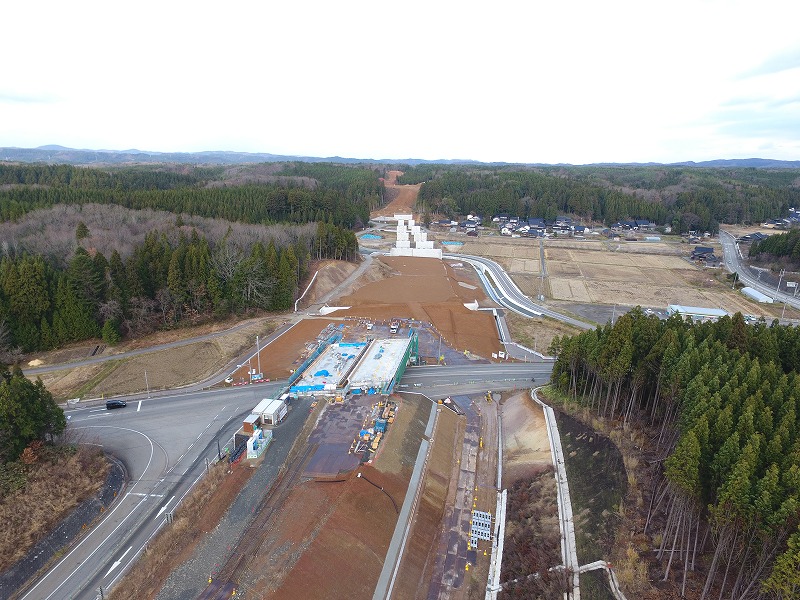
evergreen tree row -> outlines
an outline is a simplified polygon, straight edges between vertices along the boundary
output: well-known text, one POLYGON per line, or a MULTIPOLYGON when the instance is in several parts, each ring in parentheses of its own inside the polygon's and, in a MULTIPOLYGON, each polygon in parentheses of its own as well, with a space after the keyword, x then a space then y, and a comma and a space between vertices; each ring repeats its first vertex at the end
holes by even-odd
POLYGON ((125 261, 115 249, 107 259, 101 252, 78 248, 65 269, 39 255, 5 256, 0 262, 0 346, 6 350, 17 348, 26 351, 55 348, 70 342, 101 336, 108 343, 115 343, 123 335, 136 335, 161 327, 172 326, 188 318, 222 316, 251 309, 278 311, 291 308, 300 282, 305 278, 311 258, 355 259, 358 249, 355 234, 331 223, 318 223, 316 235, 298 240, 285 247, 257 242, 245 249, 229 238, 215 245, 194 231, 188 236, 181 233, 177 243, 170 243, 165 234, 150 233, 125 261))
POLYGON ((716 232, 720 223, 751 223, 788 214, 788 208, 800 202, 800 190, 792 183, 798 176, 797 170, 770 171, 759 169, 704 169, 684 167, 493 167, 421 165, 405 170, 400 183, 423 183, 419 198, 434 212, 453 218, 470 213, 485 216, 506 213, 525 218, 535 217, 552 219, 561 214, 574 215, 587 221, 609 224, 626 219, 648 219, 658 224, 671 226, 676 233, 697 230, 716 232))
POLYGON ((36 440, 46 442, 63 432, 66 426, 66 419, 63 412, 39 379, 33 383, 17 368, 10 371, 4 367, 0 371, 0 497, 9 487, 14 488, 7 479, 15 477, 13 462, 21 455, 28 444, 36 440))
POLYGON ((708 565, 701 600, 709 599, 714 586, 714 598, 796 598, 800 587, 800 411, 800 330, 763 322, 747 327, 741 314, 721 318, 717 323, 690 324, 675 316, 663 322, 637 308, 610 325, 553 343, 558 356, 552 377, 555 386, 606 418, 636 424, 652 431, 654 459, 659 484, 653 493, 644 533, 661 534, 657 557, 663 562, 665 579, 673 572, 679 572, 685 589, 687 575, 701 564, 708 565))
POLYGON ((784 233, 771 235, 764 240, 753 242, 750 247, 749 256, 756 258, 787 258, 794 263, 800 263, 800 229, 784 233))

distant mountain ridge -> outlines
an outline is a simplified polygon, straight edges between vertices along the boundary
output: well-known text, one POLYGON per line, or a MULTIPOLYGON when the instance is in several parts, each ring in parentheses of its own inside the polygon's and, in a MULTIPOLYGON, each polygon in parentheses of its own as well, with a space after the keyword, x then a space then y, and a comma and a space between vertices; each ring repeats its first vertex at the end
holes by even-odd
POLYGON ((121 150, 107 150, 75 149, 53 144, 34 148, 0 147, 0 161, 34 163, 90 165, 94 164, 117 165, 151 163, 214 164, 224 165, 269 162, 316 162, 418 165, 423 164, 457 164, 503 166, 511 165, 534 166, 639 166, 683 166, 688 167, 789 169, 800 168, 800 161, 790 161, 758 158, 738 159, 721 159, 697 162, 691 161, 672 163, 596 163, 588 165, 533 163, 485 162, 467 159, 442 159, 432 160, 408 158, 404 159, 373 159, 334 157, 316 157, 228 151, 176 152, 154 152, 135 149, 121 150))

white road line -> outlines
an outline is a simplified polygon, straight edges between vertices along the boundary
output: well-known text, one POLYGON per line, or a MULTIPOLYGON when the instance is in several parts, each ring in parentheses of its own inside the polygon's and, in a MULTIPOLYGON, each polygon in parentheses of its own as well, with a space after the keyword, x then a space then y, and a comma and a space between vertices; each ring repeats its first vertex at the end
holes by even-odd
POLYGON ((175 498, 175 496, 172 496, 164 505, 160 510, 156 518, 160 517, 161 514, 166 510, 169 505, 175 498))
POLYGON ((141 408, 142 402, 142 400, 139 400, 137 408, 137 412, 139 412, 141 408))
MULTIPOLYGON (((101 541, 95 545, 95 549, 87 556, 84 562, 93 556, 99 550, 103 543, 113 536, 119 528, 123 526, 135 509, 142 505, 142 500, 124 516, 117 526, 101 541)), ((57 565, 64 564, 69 558, 75 552, 85 543, 92 538, 97 529, 92 529, 57 565)), ((120 427, 115 428, 132 432, 141 435, 150 442, 151 449, 150 456, 143 472, 146 473, 152 463, 154 451, 152 439, 148 436, 139 431, 132 429, 120 427)), ((45 600, 53 597, 63 586, 68 580, 72 578, 81 567, 80 563, 72 572, 70 572, 45 600)), ((34 592, 42 582, 44 582, 53 571, 52 570, 42 577, 39 581, 22 599, 33 597, 34 592)), ((111 515, 123 506, 123 502, 118 502, 114 508, 106 515, 105 519, 109 519, 111 515)), ((139 484, 139 480, 133 484, 132 489, 139 484)), ((103 427, 113 427, 111 426, 100 426, 103 427)))
POLYGON ((114 562, 107 573, 105 577, 108 577, 114 569, 115 569, 121 564, 122 560, 132 548, 133 547, 129 547, 125 552, 120 558, 120 559, 114 562))

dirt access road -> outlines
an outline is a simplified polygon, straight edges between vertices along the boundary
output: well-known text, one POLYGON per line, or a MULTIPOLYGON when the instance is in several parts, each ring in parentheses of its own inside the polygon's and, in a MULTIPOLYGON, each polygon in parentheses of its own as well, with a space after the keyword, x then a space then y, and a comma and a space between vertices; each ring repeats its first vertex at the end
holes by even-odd
POLYGON ((413 214, 413 208, 415 205, 421 184, 407 185, 401 185, 397 184, 397 177, 403 174, 401 171, 389 171, 384 182, 387 196, 390 200, 387 205, 371 213, 371 219, 379 216, 390 217, 396 214, 413 214))

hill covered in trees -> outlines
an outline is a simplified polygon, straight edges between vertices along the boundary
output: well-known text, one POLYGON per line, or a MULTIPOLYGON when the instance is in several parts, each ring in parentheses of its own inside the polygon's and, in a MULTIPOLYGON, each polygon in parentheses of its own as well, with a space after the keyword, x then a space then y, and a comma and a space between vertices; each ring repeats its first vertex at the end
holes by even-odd
POLYGON ((558 357, 551 380, 563 392, 605 418, 650 432, 650 445, 645 449, 657 485, 653 489, 643 533, 653 538, 665 577, 677 577, 682 586, 694 571, 701 575, 701 599, 722 597, 735 599, 768 598, 788 600, 800 594, 800 347, 800 332, 797 328, 762 322, 748 327, 740 313, 714 323, 690 324, 674 316, 664 322, 635 309, 611 325, 554 342, 558 357))
POLYGON ((353 230, 368 222, 370 210, 383 202, 382 170, 345 165, 289 163, 228 169, 221 167, 145 166, 117 169, 98 169, 59 165, 0 165, 0 235, 2 242, 0 265, 0 352, 7 363, 19 352, 53 348, 69 342, 100 336, 111 344, 124 335, 135 335, 198 317, 211 318, 251 309, 288 310, 312 260, 324 258, 355 260, 359 248, 353 230))
POLYGON ((787 215, 789 207, 800 205, 800 169, 710 168, 668 166, 601 166, 569 167, 471 166, 420 165, 406 170, 399 183, 422 183, 419 198, 433 212, 453 217, 470 213, 488 216, 504 213, 525 218, 535 217, 551 219, 563 214, 575 216, 585 221, 609 224, 626 219, 648 219, 660 225, 670 226, 676 232, 695 230, 716 232, 720 223, 760 223, 766 219, 787 215))

